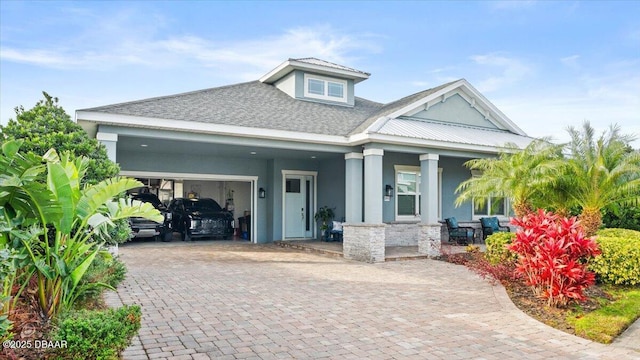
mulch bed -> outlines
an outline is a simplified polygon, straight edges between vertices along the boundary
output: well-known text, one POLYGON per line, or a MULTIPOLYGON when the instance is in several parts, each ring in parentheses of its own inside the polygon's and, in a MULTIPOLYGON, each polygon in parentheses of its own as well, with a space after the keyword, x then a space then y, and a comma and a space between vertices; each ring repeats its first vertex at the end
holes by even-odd
POLYGON ((570 334, 576 335, 575 330, 571 324, 567 321, 567 317, 571 315, 573 310, 578 306, 585 313, 598 309, 600 305, 597 299, 602 298, 612 299, 610 295, 597 285, 591 286, 585 290, 586 300, 577 304, 571 304, 563 308, 548 307, 546 299, 542 299, 535 296, 530 288, 522 282, 511 282, 509 283, 503 283, 511 300, 521 311, 543 323, 570 334))
MULTIPOLYGON (((585 291, 586 300, 582 302, 569 304, 565 307, 554 308, 548 306, 546 300, 535 296, 532 290, 522 280, 508 281, 500 281, 505 288, 512 302, 522 311, 529 316, 547 325, 571 334, 576 335, 574 327, 566 320, 570 316, 575 316, 576 311, 579 307, 581 313, 587 313, 597 309, 601 306, 598 300, 603 298, 611 300, 613 298, 596 284, 587 288, 585 291)), ((449 254, 443 254, 440 259, 444 261, 466 266, 471 270, 475 269, 473 262, 479 261, 483 253, 477 252, 467 252, 469 253, 449 254)), ((486 278, 490 281, 497 281, 492 278, 486 278)), ((486 277, 486 275, 480 274, 481 276, 486 277)))

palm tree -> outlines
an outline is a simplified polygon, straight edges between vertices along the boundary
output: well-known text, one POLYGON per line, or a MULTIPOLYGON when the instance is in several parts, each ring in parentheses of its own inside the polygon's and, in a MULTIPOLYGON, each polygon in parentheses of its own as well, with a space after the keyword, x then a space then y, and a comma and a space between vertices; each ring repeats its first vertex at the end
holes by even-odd
POLYGON ((512 144, 507 145, 507 151, 502 152, 498 158, 473 159, 466 162, 465 166, 472 170, 483 172, 481 176, 471 178, 461 183, 455 191, 459 194, 454 205, 459 206, 463 203, 472 199, 481 206, 488 196, 512 198, 515 215, 521 217, 535 209, 546 190, 554 183, 561 159, 561 146, 552 144, 546 139, 533 140, 525 149, 520 149, 512 144))
POLYGON ((620 134, 620 126, 613 125, 596 139, 595 131, 589 122, 585 122, 581 131, 571 127, 567 128, 571 138, 568 148, 570 154, 565 164, 562 177, 560 183, 564 184, 570 203, 581 208, 580 218, 587 234, 592 236, 602 224, 602 209, 615 204, 622 204, 637 203, 640 198, 640 151, 630 151, 629 143, 634 140, 633 136, 620 134))

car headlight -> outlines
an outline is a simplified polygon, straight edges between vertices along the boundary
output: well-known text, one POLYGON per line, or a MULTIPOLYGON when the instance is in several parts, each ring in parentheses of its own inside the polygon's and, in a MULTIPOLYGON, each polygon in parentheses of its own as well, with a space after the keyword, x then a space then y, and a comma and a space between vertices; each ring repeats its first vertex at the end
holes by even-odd
POLYGON ((192 219, 190 223, 190 228, 193 229, 200 227, 201 221, 202 220, 196 220, 192 219))
POLYGON ((172 213, 167 213, 165 214, 165 218, 167 221, 171 221, 172 219, 172 213))

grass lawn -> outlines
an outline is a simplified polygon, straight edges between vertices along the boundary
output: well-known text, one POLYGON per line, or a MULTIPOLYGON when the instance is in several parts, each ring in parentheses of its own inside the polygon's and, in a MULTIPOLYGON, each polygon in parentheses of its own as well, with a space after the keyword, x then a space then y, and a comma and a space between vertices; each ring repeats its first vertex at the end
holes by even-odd
POLYGON ((601 307, 595 310, 585 313, 579 306, 567 318, 568 322, 573 324, 576 335, 595 341, 603 343, 610 343, 637 319, 640 318, 640 287, 605 287, 604 290, 612 296, 612 299, 598 299, 601 303, 601 307))

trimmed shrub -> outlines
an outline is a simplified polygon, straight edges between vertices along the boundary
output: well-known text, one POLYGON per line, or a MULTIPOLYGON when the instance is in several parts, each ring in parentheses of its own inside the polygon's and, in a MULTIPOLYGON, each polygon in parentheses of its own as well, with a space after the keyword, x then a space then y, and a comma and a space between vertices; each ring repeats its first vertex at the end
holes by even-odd
POLYGON ((50 341, 66 341, 66 348, 60 349, 53 354, 53 359, 67 360, 84 359, 118 359, 119 353, 127 347, 140 328, 141 311, 139 306, 135 305, 101 311, 89 311, 85 310, 74 312, 62 313, 58 320, 57 326, 50 336, 50 341))
POLYGON ((619 228, 610 228, 606 229, 598 230, 597 234, 598 236, 607 237, 612 237, 621 238, 623 241, 627 239, 634 240, 632 239, 639 240, 640 238, 640 231, 636 231, 627 229, 619 228))
POLYGON ((605 228, 618 228, 629 229, 633 230, 640 231, 640 206, 621 206, 618 211, 614 211, 610 209, 605 209, 603 216, 603 223, 605 228))
POLYGON ((493 265, 504 262, 513 261, 517 259, 517 255, 506 247, 511 244, 516 235, 515 233, 509 232, 497 232, 487 237, 485 241, 486 247, 485 258, 493 265))
POLYGON ((598 232, 597 241, 601 251, 601 255, 592 260, 589 265, 589 269, 596 273, 597 278, 600 282, 618 285, 635 285, 640 284, 640 232, 631 230, 621 229, 605 229, 598 232))
POLYGON ((515 217, 511 223, 519 227, 515 238, 509 248, 518 254, 518 264, 516 270, 522 276, 536 295, 548 299, 548 306, 565 306, 570 300, 585 300, 584 289, 595 282, 595 274, 587 270, 585 263, 600 252, 594 239, 585 236, 584 230, 575 217, 569 218, 563 218, 540 209, 538 212, 527 215, 520 219, 515 217))

